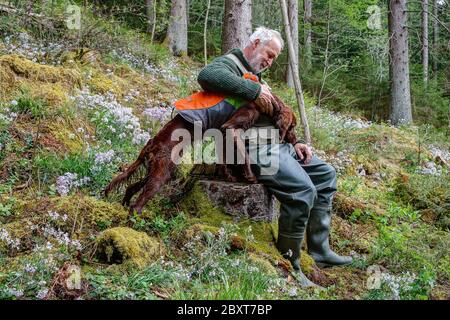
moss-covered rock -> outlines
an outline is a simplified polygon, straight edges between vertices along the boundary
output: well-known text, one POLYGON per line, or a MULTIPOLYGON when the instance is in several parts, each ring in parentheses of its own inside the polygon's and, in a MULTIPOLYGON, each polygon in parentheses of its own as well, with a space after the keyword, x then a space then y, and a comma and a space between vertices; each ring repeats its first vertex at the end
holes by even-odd
POLYGON ((278 275, 278 271, 277 270, 271 261, 259 255, 250 252, 249 256, 249 260, 253 263, 264 273, 272 276, 276 276, 278 275))
POLYGON ((155 238, 149 237, 145 232, 139 232, 127 227, 116 227, 104 231, 98 236, 97 241, 98 246, 97 250, 99 258, 110 263, 116 263, 131 262, 140 267, 142 267, 158 259, 165 251, 161 242, 155 238))
POLYGON ((219 206, 214 205, 208 198, 199 185, 196 184, 190 191, 188 195, 180 201, 180 206, 183 211, 195 216, 202 217, 206 216, 210 218, 215 220, 215 224, 221 224, 223 220, 221 219, 226 219, 226 221, 232 221, 232 217, 223 215, 224 209, 219 206))
POLYGON ((47 224, 50 223, 64 232, 67 232, 72 239, 80 241, 85 244, 89 243, 92 237, 96 235, 97 233, 110 227, 122 226, 126 225, 128 218, 128 214, 127 210, 117 203, 109 203, 93 197, 80 195, 72 195, 61 197, 44 197, 37 199, 33 198, 33 195, 19 197, 16 194, 17 199, 12 209, 13 215, 8 222, 1 225, 1 228, 5 229, 13 239, 20 239, 21 244, 19 252, 28 250, 33 248, 33 244, 36 240, 35 237, 42 237, 41 228, 47 224), (49 215, 50 211, 56 212, 61 216, 67 215, 64 220, 60 219, 53 221, 49 215))
POLYGON ((81 224, 83 224, 85 228, 100 229, 104 229, 110 226, 125 224, 128 218, 128 212, 124 207, 117 203, 111 203, 88 196, 70 195, 72 196, 56 197, 51 200, 54 210, 62 214, 67 214, 69 218, 76 220, 81 229, 81 224))
MULTIPOLYGON (((237 249, 245 249, 250 252, 263 256, 274 265, 282 267, 283 269, 292 270, 290 263, 285 259, 282 256, 276 248, 275 243, 277 236, 277 221, 271 222, 257 222, 246 219, 238 221, 234 221, 232 217, 224 213, 224 209, 218 206, 214 206, 198 185, 195 185, 191 191, 181 202, 182 207, 185 212, 190 212, 196 214, 191 220, 193 225, 184 232, 185 237, 194 237, 200 232, 204 232, 208 231, 216 235, 220 227, 225 223, 230 223, 238 226, 237 235, 231 238, 231 247, 237 249), (253 237, 251 241, 246 240, 246 233, 250 230, 253 237)), ((318 270, 313 259, 305 252, 303 252, 301 262, 302 269, 307 275, 318 270)))

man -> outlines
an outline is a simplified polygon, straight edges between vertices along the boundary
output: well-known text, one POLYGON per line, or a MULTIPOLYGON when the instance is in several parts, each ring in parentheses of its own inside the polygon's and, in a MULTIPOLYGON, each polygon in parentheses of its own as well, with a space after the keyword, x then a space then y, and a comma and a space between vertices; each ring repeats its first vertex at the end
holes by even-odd
MULTIPOLYGON (((299 141, 294 145, 285 143, 276 146, 279 157, 279 170, 273 175, 261 175, 262 164, 257 163, 254 170, 259 182, 263 183, 276 197, 281 202, 277 248, 291 263, 296 273, 299 283, 304 286, 316 286, 305 277, 301 270, 299 261, 301 244, 306 232, 307 238, 307 245, 309 253, 319 266, 326 266, 345 265, 352 262, 352 258, 338 255, 331 250, 329 244, 329 237, 331 218, 331 208, 332 198, 336 190, 336 174, 334 168, 312 155, 312 151, 308 145, 299 141)), ((198 82, 205 91, 223 94, 229 97, 227 104, 232 104, 236 108, 243 102, 254 101, 264 114, 254 126, 259 127, 274 128, 270 116, 272 112, 272 97, 269 87, 265 84, 261 84, 261 73, 271 66, 282 50, 284 45, 281 35, 276 31, 260 27, 250 37, 249 42, 243 50, 233 49, 226 55, 217 58, 200 72, 198 76, 198 82), (256 82, 242 77, 246 70, 256 75, 260 81, 256 82)), ((275 145, 269 144, 257 151, 265 154, 269 151, 275 150, 275 145)))

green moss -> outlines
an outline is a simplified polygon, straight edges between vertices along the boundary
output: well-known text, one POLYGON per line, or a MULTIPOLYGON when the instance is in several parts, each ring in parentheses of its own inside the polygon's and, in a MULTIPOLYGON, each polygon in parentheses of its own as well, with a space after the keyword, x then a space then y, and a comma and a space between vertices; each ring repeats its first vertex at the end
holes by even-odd
POLYGON ((97 251, 100 258, 102 258, 108 262, 122 263, 123 262, 131 262, 140 267, 143 267, 148 264, 157 259, 164 254, 164 249, 162 244, 157 239, 149 237, 146 233, 136 231, 130 228, 124 227, 118 227, 104 230, 97 239, 97 251))
POLYGON ((249 253, 249 260, 256 265, 257 265, 262 272, 269 275, 270 276, 277 276, 278 273, 272 262, 265 258, 253 253, 249 253))
POLYGON ((122 96, 124 93, 124 88, 127 87, 126 82, 121 78, 114 75, 108 76, 104 74, 104 73, 97 69, 90 69, 93 70, 92 76, 88 83, 93 91, 93 92, 97 93, 104 94, 110 91, 114 93, 117 96, 122 96))
MULTIPOLYGON (((13 209, 14 215, 14 220, 8 223, 4 223, 2 226, 10 235, 13 239, 20 239, 21 243, 20 251, 24 251, 32 249, 37 237, 41 237, 43 235, 39 232, 39 228, 47 224, 50 220, 48 212, 53 210, 61 215, 59 216, 67 215, 67 219, 54 222, 60 230, 67 232, 72 239, 77 239, 86 244, 100 231, 110 227, 121 226, 125 225, 128 220, 128 214, 127 210, 117 203, 109 203, 92 197, 79 195, 72 195, 63 197, 43 198, 36 199, 31 193, 28 197, 19 198, 14 205, 13 209)), ((0 252, 6 252, 6 247, 2 247, 0 252)))
POLYGON ((206 218, 211 225, 220 226, 223 221, 232 221, 232 217, 222 214, 224 213, 224 209, 214 205, 211 202, 198 184, 195 184, 194 186, 187 196, 180 202, 180 206, 183 211, 197 217, 202 217, 202 220, 206 218))
POLYGON ((15 82, 14 75, 10 70, 10 69, 0 65, 0 79, 2 79, 2 82, 0 86, 0 99, 5 100, 11 97, 11 93, 15 88, 14 84, 15 82))
MULTIPOLYGON (((277 236, 277 220, 271 223, 265 222, 256 222, 249 219, 238 221, 234 221, 232 216, 225 214, 224 208, 216 206, 211 202, 198 184, 196 184, 188 195, 182 200, 181 205, 183 211, 195 215, 190 220, 193 226, 185 231, 185 236, 189 238, 194 236, 200 232, 204 232, 208 231, 216 235, 224 222, 234 224, 238 226, 237 236, 232 238, 232 247, 239 249, 245 249, 258 255, 262 256, 273 265, 279 265, 291 270, 291 264, 285 259, 282 256, 276 248, 275 244, 275 240, 277 236), (250 242, 246 241, 246 234, 250 227, 254 239, 250 242)), ((315 264, 312 258, 305 252, 303 252, 301 261, 302 269, 307 275, 314 271, 315 264)))
POLYGON ((58 67, 38 64, 18 55, 4 55, 0 57, 0 77, 2 81, 0 88, 0 99, 12 99, 17 95, 19 90, 24 87, 28 88, 32 97, 37 98, 44 99, 49 106, 59 106, 68 101, 68 94, 76 88, 81 88, 82 84, 81 75, 79 71, 74 68, 58 67))
POLYGON ((36 87, 32 86, 31 95, 35 98, 42 99, 46 101, 48 106, 59 107, 68 102, 68 89, 63 87, 61 84, 55 83, 50 84, 43 84, 36 87))
POLYGON ((31 80, 49 83, 61 83, 71 87, 76 85, 81 86, 81 78, 80 74, 77 70, 38 64, 18 55, 5 55, 0 58, 0 66, 7 68, 18 76, 26 78, 31 80))
MULTIPOLYGON (((81 138, 77 135, 70 139, 70 134, 74 134, 74 130, 71 131, 69 125, 65 120, 57 120, 52 122, 48 124, 49 129, 52 136, 56 138, 58 142, 62 143, 67 151, 75 154, 81 152, 83 147, 83 142, 81 138)), ((70 125, 74 125, 73 124, 74 119, 70 125)))
POLYGON ((55 211, 62 215, 66 214, 67 218, 66 222, 67 228, 82 232, 105 229, 104 227, 122 225, 126 223, 128 219, 128 213, 126 209, 119 204, 106 202, 89 196, 79 195, 70 195, 62 197, 53 197, 51 198, 45 197, 37 199, 31 196, 18 199, 13 209, 15 214, 18 219, 11 223, 23 224, 27 220, 31 222, 36 221, 45 221, 48 217, 48 211, 55 211))
POLYGON ((126 223, 128 216, 128 212, 124 207, 117 203, 109 203, 89 196, 71 195, 73 196, 57 197, 52 199, 54 210, 62 214, 64 213, 68 215, 68 217, 78 221, 79 223, 83 223, 84 226, 96 229, 100 228, 101 229, 114 225, 122 224, 126 223))

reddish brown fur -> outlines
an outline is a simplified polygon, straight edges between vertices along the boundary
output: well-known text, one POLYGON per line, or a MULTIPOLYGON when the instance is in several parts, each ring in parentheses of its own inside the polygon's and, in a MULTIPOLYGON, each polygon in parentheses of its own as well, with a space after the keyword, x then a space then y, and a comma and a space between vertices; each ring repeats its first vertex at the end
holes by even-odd
MULTIPOLYGON (((257 179, 251 168, 249 156, 245 149, 242 142, 237 141, 238 139, 236 131, 238 129, 246 130, 253 126, 260 116, 260 112, 255 103, 250 103, 238 109, 226 123, 222 125, 222 130, 231 129, 233 133, 238 150, 244 158, 244 177, 251 183, 256 183, 257 179)), ((280 131, 280 142, 286 142, 294 144, 297 140, 295 131, 296 121, 295 115, 291 108, 287 107, 276 95, 273 95, 275 102, 273 105, 273 120, 275 121, 275 125, 280 131)), ((229 180, 234 181, 235 179, 229 177, 229 171, 224 164, 225 168, 223 170, 226 176, 229 180)))
POLYGON ((122 203, 124 205, 129 205, 133 195, 143 189, 135 202, 130 208, 130 214, 134 209, 140 214, 143 207, 160 189, 172 176, 176 166, 171 159, 171 154, 172 150, 180 141, 172 141, 171 136, 173 131, 177 129, 187 129, 193 138, 193 126, 179 115, 177 115, 164 126, 153 139, 150 139, 140 153, 137 160, 126 170, 111 181, 104 191, 106 196, 121 184, 126 183, 141 166, 145 166, 147 173, 143 179, 127 187, 122 203))
MULTIPOLYGON (((128 186, 126 190, 122 203, 124 205, 130 205, 132 197, 142 189, 142 191, 133 205, 130 206, 130 214, 135 210, 140 214, 145 204, 160 190, 163 185, 169 181, 172 177, 176 166, 171 159, 172 149, 180 142, 171 140, 172 132, 176 129, 187 129, 193 138, 193 125, 178 115, 164 126, 153 139, 150 139, 140 153, 136 161, 122 173, 112 180, 109 185, 105 188, 104 192, 106 196, 113 190, 123 184, 128 182, 138 169, 144 166, 147 172, 144 178, 128 186)), ((282 101, 275 97, 276 102, 274 105, 274 118, 276 125, 280 130, 280 136, 282 141, 293 143, 296 141, 295 132, 294 128, 296 123, 294 114, 290 108, 284 105, 282 101)), ((223 125, 222 129, 241 129, 246 130, 254 124, 260 115, 259 111, 255 104, 251 103, 241 108, 223 125)), ((244 174, 249 182, 256 182, 256 178, 251 170, 248 155, 241 144, 237 143, 238 149, 244 156, 245 161, 244 174)), ((236 180, 228 169, 226 165, 223 165, 223 172, 228 179, 232 181, 236 180)))

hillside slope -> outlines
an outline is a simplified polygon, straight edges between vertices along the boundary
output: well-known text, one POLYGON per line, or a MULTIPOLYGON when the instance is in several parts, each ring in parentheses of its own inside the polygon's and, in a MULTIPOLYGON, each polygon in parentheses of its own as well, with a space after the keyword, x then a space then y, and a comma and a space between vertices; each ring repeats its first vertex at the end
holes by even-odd
MULTIPOLYGON (((143 59, 130 48, 118 47, 105 53, 89 48, 71 49, 58 42, 44 48, 29 32, 24 31, 3 37, 0 49, 0 299, 260 299, 449 299, 450 285, 449 251, 450 189, 448 141, 438 136, 431 138, 418 127, 395 128, 385 124, 375 124, 313 107, 314 101, 307 96, 308 112, 316 153, 334 165, 339 172, 338 193, 335 199, 332 244, 337 252, 354 255, 355 263, 350 267, 319 270, 307 255, 303 255, 302 265, 307 275, 327 289, 319 291, 302 290, 293 282, 288 264, 274 249, 273 235, 276 225, 247 221, 234 222, 195 188, 180 204, 173 205, 167 197, 178 187, 177 180, 146 206, 142 216, 128 217, 127 209, 120 205, 120 193, 106 200, 100 192, 112 178, 135 158, 144 144, 170 118, 169 107, 172 102, 198 88, 195 79, 200 66, 186 58, 178 59, 170 57, 163 47, 154 45, 148 49, 160 52, 153 60, 143 59), (81 269, 81 288, 69 288, 66 281, 73 267, 81 269), (375 289, 368 284, 375 274, 381 285, 375 289)), ((273 84, 274 89, 290 106, 295 106, 295 95, 281 84, 273 84)), ((178 174, 182 178, 189 168, 185 166, 178 174)))

